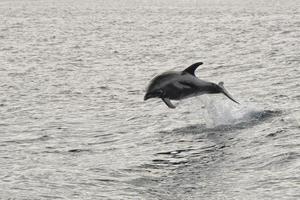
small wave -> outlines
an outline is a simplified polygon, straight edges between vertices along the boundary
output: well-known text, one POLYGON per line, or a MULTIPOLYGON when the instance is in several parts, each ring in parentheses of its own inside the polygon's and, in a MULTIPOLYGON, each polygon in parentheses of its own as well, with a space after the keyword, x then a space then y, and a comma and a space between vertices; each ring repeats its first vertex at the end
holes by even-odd
POLYGON ((300 154, 296 152, 285 152, 287 153, 282 153, 271 157, 268 159, 265 158, 265 161, 260 164, 262 165, 257 166, 256 169, 272 169, 278 167, 289 165, 296 161, 300 154))
MULTIPOLYGON (((230 124, 222 124, 218 123, 218 125, 212 126, 207 126, 207 124, 200 124, 190 125, 186 127, 176 128, 169 132, 176 133, 183 133, 188 134, 188 133, 192 134, 205 133, 210 133, 223 132, 230 131, 238 129, 242 129, 250 127, 258 124, 263 122, 268 119, 273 117, 281 113, 281 112, 278 111, 265 110, 261 111, 255 111, 246 113, 243 117, 237 120, 230 124)), ((165 132, 170 133, 167 131, 161 131, 161 134, 165 132)))
POLYGON ((68 150, 68 152, 73 153, 87 152, 88 152, 92 151, 88 149, 72 149, 68 150))
POLYGON ((18 144, 31 143, 45 141, 52 139, 51 137, 47 135, 43 135, 43 136, 36 138, 21 139, 9 140, 4 142, 9 143, 14 143, 18 144))
POLYGON ((251 127, 264 122, 269 119, 279 115, 283 112, 279 110, 267 110, 256 108, 252 106, 243 106, 237 107, 227 104, 216 103, 216 102, 210 100, 205 102, 201 110, 199 118, 204 119, 204 123, 199 124, 195 124, 184 127, 176 128, 169 131, 161 131, 161 133, 177 133, 194 134, 207 133, 205 134, 220 132, 225 132, 239 129, 243 129, 251 127))

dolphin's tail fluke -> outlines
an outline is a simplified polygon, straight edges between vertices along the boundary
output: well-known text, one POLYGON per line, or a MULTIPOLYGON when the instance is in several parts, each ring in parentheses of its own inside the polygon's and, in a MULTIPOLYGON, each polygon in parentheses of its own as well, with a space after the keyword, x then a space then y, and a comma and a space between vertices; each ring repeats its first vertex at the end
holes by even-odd
POLYGON ((221 82, 217 84, 222 88, 222 93, 234 102, 238 104, 241 104, 235 100, 229 93, 225 88, 224 86, 224 82, 221 82))

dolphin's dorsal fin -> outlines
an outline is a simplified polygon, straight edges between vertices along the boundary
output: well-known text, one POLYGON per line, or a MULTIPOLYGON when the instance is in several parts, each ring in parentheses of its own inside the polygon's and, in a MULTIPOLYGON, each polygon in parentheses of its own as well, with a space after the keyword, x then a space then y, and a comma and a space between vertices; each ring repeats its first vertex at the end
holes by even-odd
POLYGON ((173 109, 177 107, 175 106, 171 103, 171 102, 169 98, 162 98, 162 99, 164 102, 168 107, 173 109))
POLYGON ((188 73, 195 76, 195 71, 198 67, 199 66, 203 64, 203 62, 198 62, 196 63, 195 63, 190 66, 184 70, 183 69, 183 73, 188 73))

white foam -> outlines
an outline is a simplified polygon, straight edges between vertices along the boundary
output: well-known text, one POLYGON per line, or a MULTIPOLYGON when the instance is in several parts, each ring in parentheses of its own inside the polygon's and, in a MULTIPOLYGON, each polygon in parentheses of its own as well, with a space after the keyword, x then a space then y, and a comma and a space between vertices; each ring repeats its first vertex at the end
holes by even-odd
POLYGON ((207 126, 208 127, 210 128, 222 125, 232 125, 252 120, 252 113, 262 111, 262 109, 260 109, 253 105, 242 105, 244 104, 239 105, 234 103, 233 102, 226 99, 222 100, 219 99, 221 98, 215 98, 215 96, 212 97, 208 95, 203 95, 199 97, 198 97, 204 106, 203 110, 202 108, 202 113, 207 126))

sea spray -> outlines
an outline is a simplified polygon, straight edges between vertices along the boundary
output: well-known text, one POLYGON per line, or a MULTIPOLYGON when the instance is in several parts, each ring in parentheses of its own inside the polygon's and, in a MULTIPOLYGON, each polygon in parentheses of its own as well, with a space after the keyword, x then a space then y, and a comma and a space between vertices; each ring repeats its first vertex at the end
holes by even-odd
POLYGON ((254 106, 248 105, 238 105, 214 97, 214 96, 203 95, 199 97, 198 97, 202 104, 204 105, 201 110, 201 113, 205 121, 207 128, 211 128, 223 125, 231 125, 252 121, 254 116, 253 113, 258 113, 263 112, 263 109, 260 109, 254 106))

